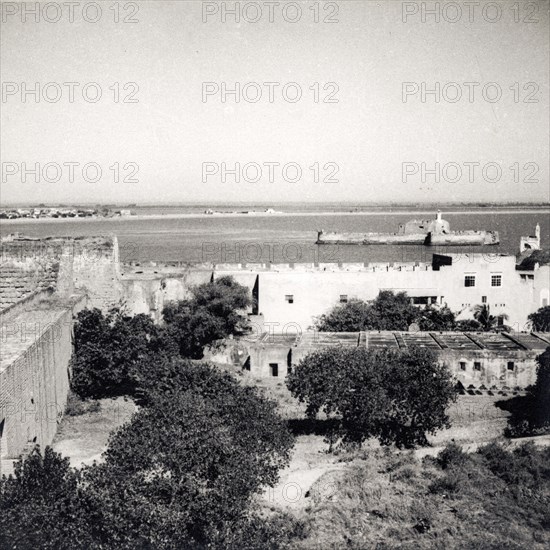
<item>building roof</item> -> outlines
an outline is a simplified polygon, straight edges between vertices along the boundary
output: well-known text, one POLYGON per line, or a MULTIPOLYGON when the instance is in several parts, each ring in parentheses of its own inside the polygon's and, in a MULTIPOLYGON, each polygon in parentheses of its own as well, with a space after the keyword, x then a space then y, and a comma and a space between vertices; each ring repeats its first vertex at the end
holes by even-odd
POLYGON ((384 348, 392 348, 405 349, 413 347, 419 347, 442 351, 446 350, 459 351, 519 351, 530 350, 540 352, 550 346, 550 333, 521 333, 459 332, 411 332, 389 331, 337 332, 315 332, 280 334, 265 333, 255 342, 262 345, 286 347, 305 347, 314 348, 332 346, 359 347, 365 347, 369 349, 384 348))

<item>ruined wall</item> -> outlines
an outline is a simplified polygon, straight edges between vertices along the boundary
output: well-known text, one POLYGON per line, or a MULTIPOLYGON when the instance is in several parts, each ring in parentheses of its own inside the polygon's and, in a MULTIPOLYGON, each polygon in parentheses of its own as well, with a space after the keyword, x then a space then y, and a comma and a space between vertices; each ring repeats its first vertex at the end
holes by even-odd
POLYGON ((72 351, 72 308, 63 310, 51 311, 32 311, 21 314, 2 327, 2 361, 0 368, 0 392, 1 458, 16 458, 26 450, 27 445, 37 444, 44 446, 51 443, 56 432, 58 423, 64 411, 69 387, 69 362, 72 351))
POLYGON ((20 238, 2 242, 0 260, 0 309, 4 309, 38 290, 53 290, 60 296, 69 296, 76 292, 88 295, 90 307, 96 307, 105 310, 119 303, 122 297, 122 287, 120 281, 120 264, 117 237, 86 237, 84 238, 52 238, 38 239, 20 238))
POLYGON ((123 273, 120 279, 122 297, 126 310, 133 315, 142 313, 149 314, 158 323, 161 319, 161 313, 165 304, 171 301, 181 300, 189 296, 189 287, 211 281, 213 276, 212 270, 199 271, 182 269, 182 273, 162 273, 143 275, 139 273, 134 273, 127 275, 123 273))
MULTIPOLYGON (((119 304, 123 296, 120 280, 120 265, 118 253, 118 244, 116 238, 107 238, 91 241, 75 241, 73 248, 68 251, 69 262, 72 254, 72 278, 75 291, 85 293, 89 301, 89 307, 95 307, 104 310, 119 304)), ((69 270, 67 270, 67 278, 69 275, 69 270)))

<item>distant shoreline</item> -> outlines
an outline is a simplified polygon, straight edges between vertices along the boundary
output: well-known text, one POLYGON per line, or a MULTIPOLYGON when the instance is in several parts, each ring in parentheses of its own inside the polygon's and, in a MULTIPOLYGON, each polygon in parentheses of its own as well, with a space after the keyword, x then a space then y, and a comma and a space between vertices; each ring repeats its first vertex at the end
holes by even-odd
MULTIPOLYGON (((38 218, 32 218, 0 219, 0 225, 9 224, 22 225, 20 224, 79 222, 91 223, 106 222, 122 223, 126 221, 139 221, 173 219, 185 219, 252 218, 306 217, 325 216, 366 216, 405 215, 434 214, 434 210, 393 210, 389 209, 384 211, 336 211, 314 212, 285 212, 275 213, 257 212, 253 214, 231 213, 218 213, 214 214, 194 213, 142 214, 128 216, 106 217, 38 218)), ((492 214, 523 214, 550 213, 550 207, 528 208, 521 208, 515 209, 494 207, 463 210, 445 210, 442 215, 479 214, 483 215, 492 214)))

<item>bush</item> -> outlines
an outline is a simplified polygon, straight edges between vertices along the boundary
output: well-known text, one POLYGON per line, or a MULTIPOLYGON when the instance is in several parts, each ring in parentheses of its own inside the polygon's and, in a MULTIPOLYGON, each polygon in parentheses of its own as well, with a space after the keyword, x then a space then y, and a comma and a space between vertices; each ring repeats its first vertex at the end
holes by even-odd
POLYGON ((461 446, 453 442, 447 445, 438 455, 436 461, 439 466, 444 470, 454 467, 462 467, 469 459, 468 454, 463 451, 461 446))

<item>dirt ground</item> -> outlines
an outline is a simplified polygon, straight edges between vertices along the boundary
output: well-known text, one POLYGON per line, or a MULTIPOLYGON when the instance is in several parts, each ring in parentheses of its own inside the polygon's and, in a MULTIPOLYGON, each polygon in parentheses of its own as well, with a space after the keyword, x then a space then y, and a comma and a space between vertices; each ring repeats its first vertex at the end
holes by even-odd
POLYGON ((96 412, 89 412, 76 416, 64 416, 52 445, 53 450, 69 458, 72 466, 90 465, 95 461, 100 461, 102 453, 106 450, 109 434, 128 420, 136 410, 135 404, 130 400, 121 397, 114 399, 99 399, 100 409, 96 412))

